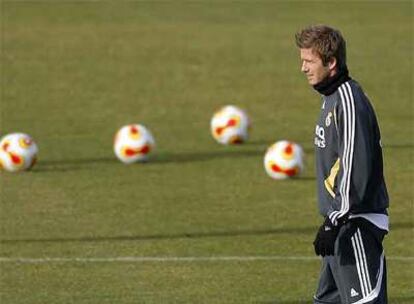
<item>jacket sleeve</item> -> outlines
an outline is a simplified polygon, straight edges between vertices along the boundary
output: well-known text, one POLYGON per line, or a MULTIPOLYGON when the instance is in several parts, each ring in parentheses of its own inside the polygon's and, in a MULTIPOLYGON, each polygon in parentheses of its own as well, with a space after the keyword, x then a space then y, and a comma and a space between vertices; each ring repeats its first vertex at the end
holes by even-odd
POLYGON ((349 214, 361 208, 372 170, 372 164, 371 160, 372 152, 372 135, 370 110, 366 107, 367 103, 362 99, 367 97, 357 88, 353 89, 348 82, 338 88, 340 98, 336 110, 336 122, 338 141, 338 154, 340 165, 336 182, 334 202, 333 201, 332 210, 328 210, 328 215, 332 223, 336 225, 342 220, 346 219, 349 214))

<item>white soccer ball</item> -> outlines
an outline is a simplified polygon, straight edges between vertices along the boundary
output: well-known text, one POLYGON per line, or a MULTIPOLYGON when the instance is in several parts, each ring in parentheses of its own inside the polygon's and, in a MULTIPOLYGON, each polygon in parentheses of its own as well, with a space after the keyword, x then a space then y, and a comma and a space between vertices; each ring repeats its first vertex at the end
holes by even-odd
POLYGON ((38 151, 38 147, 34 141, 29 135, 22 133, 12 133, 4 136, 0 141, 0 170, 5 170, 11 172, 15 172, 28 170, 32 168, 36 162, 37 158, 38 151))
POLYGON ((285 179, 297 176, 303 171, 304 166, 303 162, 304 154, 303 150, 300 145, 290 141, 283 140, 275 143, 268 148, 265 155, 264 160, 264 166, 267 173, 271 178, 276 179, 285 179))
POLYGON ((147 128, 142 125, 138 124, 131 124, 122 127, 116 134, 114 140, 114 150, 115 154, 120 161, 126 164, 130 164, 136 162, 140 162, 147 161, 150 155, 153 151, 155 147, 155 142, 153 137, 151 133, 147 128))
POLYGON ((248 135, 250 127, 250 121, 248 116, 245 111, 233 105, 228 105, 223 107, 214 114, 211 120, 211 132, 213 137, 218 143, 226 145, 231 144, 239 144, 244 142, 248 139, 248 135))

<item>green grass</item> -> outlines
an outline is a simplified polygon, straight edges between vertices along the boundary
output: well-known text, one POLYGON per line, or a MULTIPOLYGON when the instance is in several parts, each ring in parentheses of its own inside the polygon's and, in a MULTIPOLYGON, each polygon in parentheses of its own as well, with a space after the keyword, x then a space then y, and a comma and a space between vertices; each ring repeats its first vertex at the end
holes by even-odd
MULTIPOLYGON (((408 1, 381 2, 219 1, 164 2, 102 1, 2 1, 0 5, 1 37, 1 101, 0 134, 18 131, 30 133, 40 146, 39 161, 33 171, 22 174, 0 173, 0 257, 46 258, 159 257, 284 256, 312 257, 313 252, 311 244, 320 219, 317 213, 312 141, 315 123, 319 110, 319 96, 309 88, 300 72, 300 62, 294 42, 294 32, 309 23, 327 23, 340 28, 347 39, 349 66, 352 74, 365 88, 377 111, 384 145, 385 170, 391 201, 391 232, 384 243, 388 257, 413 257, 413 115, 413 4, 408 1), (157 145, 156 153, 150 163, 126 166, 117 161, 112 151, 112 140, 117 128, 132 122, 143 123, 153 132, 157 145), (299 180, 276 182, 266 176, 262 163, 265 149, 276 140, 285 138, 299 142, 306 150, 306 170, 299 180), (215 110, 225 104, 236 104, 246 109, 254 123, 249 143, 234 147, 221 147, 209 135, 209 121, 215 110)), ((263 260, 245 261, 46 263, 33 264, 0 262, 0 303, 309 303, 317 284, 319 265, 318 260, 263 260)), ((414 303, 414 261, 389 259, 388 263, 390 303, 414 303)))

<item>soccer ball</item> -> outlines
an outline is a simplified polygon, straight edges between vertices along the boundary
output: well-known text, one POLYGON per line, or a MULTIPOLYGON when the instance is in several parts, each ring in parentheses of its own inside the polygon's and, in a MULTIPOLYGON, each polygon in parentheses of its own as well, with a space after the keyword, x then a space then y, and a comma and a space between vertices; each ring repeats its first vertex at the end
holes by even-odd
POLYGON ((155 147, 155 143, 154 139, 152 135, 148 129, 142 125, 138 124, 131 124, 122 127, 116 134, 114 141, 114 150, 115 154, 120 161, 126 164, 130 164, 136 162, 140 162, 147 161, 151 153, 155 147))
POLYGON ((250 126, 250 122, 248 117, 246 113, 241 109, 232 105, 228 105, 223 107, 218 111, 214 115, 211 121, 211 132, 213 137, 218 143, 226 145, 231 144, 238 144, 242 143, 246 141, 248 137, 248 133, 250 126))
POLYGON ((4 136, 0 141, 0 170, 5 170, 11 172, 15 172, 28 170, 32 168, 36 162, 37 158, 38 148, 36 144, 30 136, 26 134, 22 133, 12 133, 4 136))
POLYGON ((268 148, 265 155, 264 160, 264 166, 267 173, 271 178, 276 179, 285 179, 293 177, 299 175, 303 170, 303 160, 304 154, 301 146, 293 142, 285 140, 283 140, 275 143, 268 148))

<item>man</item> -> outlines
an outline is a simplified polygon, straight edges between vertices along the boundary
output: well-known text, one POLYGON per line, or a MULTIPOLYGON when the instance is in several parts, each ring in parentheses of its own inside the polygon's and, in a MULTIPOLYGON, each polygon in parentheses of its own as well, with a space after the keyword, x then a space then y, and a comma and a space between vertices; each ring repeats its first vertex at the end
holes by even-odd
POLYGON ((358 83, 349 77, 346 62, 346 43, 339 31, 324 25, 308 26, 296 34, 296 43, 299 49, 302 63, 301 71, 305 74, 310 85, 322 95, 321 114, 315 130, 315 144, 319 208, 324 220, 317 233, 314 243, 315 254, 323 256, 319 284, 314 299, 314 303, 351 304, 373 303, 378 304, 387 303, 386 276, 386 268, 382 242, 385 235, 388 231, 388 196, 383 174, 383 163, 379 129, 374 111, 367 97, 358 83))

